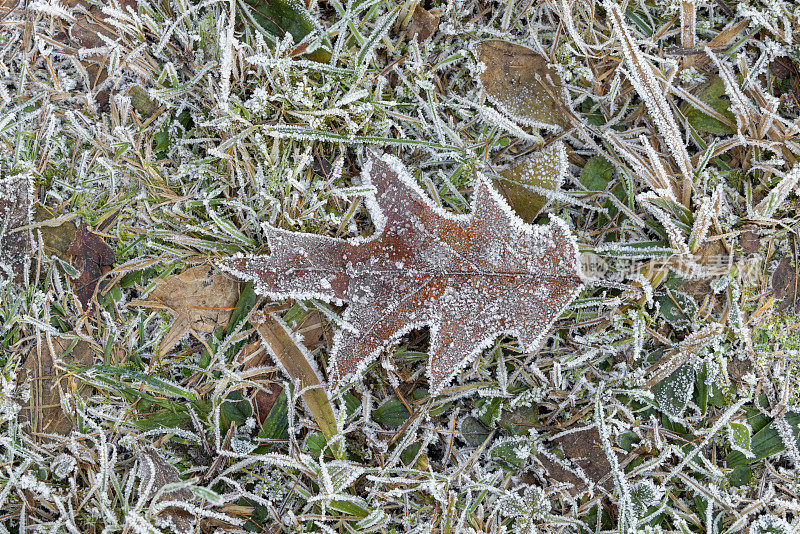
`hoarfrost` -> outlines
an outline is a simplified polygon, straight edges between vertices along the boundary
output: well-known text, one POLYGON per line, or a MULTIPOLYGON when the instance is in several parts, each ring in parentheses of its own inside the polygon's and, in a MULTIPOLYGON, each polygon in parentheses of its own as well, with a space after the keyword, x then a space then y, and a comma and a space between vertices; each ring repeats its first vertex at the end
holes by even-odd
POLYGON ((518 218, 482 175, 477 176, 472 215, 452 215, 432 203, 397 158, 371 155, 362 175, 362 182, 376 189, 366 200, 376 228, 374 236, 347 241, 318 235, 294 233, 264 225, 272 255, 235 257, 216 262, 225 271, 255 283, 257 293, 276 299, 289 298, 349 302, 342 321, 354 327, 336 332, 331 357, 331 388, 336 389, 354 374, 358 375, 383 350, 413 328, 431 327, 431 359, 427 370, 432 394, 438 393, 454 375, 503 333, 517 335, 526 351, 536 350, 553 322, 582 289, 583 281, 576 241, 563 221, 554 217, 548 226, 531 227, 518 218))

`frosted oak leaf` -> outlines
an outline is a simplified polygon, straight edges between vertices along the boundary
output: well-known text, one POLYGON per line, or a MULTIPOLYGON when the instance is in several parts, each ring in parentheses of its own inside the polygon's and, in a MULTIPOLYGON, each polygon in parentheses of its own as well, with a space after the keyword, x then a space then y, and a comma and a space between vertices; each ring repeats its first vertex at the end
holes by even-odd
POLYGON ((431 333, 428 375, 431 394, 438 393, 460 370, 503 333, 516 336, 525 350, 536 350, 555 320, 583 288, 576 241, 565 223, 556 217, 546 226, 531 226, 521 221, 483 175, 477 175, 471 214, 453 215, 432 203, 397 157, 371 154, 363 170, 362 182, 375 190, 366 199, 376 230, 372 236, 347 240, 283 230, 264 224, 271 255, 261 256, 239 256, 216 261, 222 269, 243 279, 253 281, 256 293, 275 299, 314 299, 349 304, 343 315, 344 326, 336 333, 331 351, 330 388, 335 391, 405 333, 428 325, 431 333))

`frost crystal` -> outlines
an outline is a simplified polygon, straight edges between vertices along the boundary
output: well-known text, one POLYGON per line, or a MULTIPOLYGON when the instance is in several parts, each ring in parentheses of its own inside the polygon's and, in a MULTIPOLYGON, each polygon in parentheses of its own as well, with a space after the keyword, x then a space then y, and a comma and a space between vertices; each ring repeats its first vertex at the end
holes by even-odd
POLYGON ((27 258, 32 248, 32 236, 30 230, 20 230, 19 228, 30 223, 32 219, 33 199, 33 182, 29 173, 20 173, 12 176, 0 176, 0 275, 3 271, 2 266, 8 266, 18 280, 27 258))
POLYGON ((432 203, 397 158, 372 154, 361 178, 376 191, 366 199, 377 231, 368 239, 343 240, 317 235, 294 233, 264 225, 272 255, 237 257, 217 261, 219 266, 232 274, 254 282, 257 293, 273 298, 317 299, 350 304, 342 317, 349 327, 337 331, 331 353, 331 387, 335 390, 353 375, 357 375, 388 346, 410 330, 428 325, 432 329, 428 372, 431 392, 437 393, 500 334, 515 334, 527 352, 536 349, 555 320, 584 287, 576 242, 565 223, 556 217, 547 226, 530 226, 521 221, 481 174, 477 176, 471 215, 452 215, 432 203))

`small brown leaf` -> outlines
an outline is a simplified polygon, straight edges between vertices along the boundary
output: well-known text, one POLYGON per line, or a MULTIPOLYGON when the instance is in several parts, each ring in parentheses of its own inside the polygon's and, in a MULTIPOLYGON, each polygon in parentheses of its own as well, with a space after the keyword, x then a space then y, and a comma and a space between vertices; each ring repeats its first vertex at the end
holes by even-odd
POLYGON ((756 229, 747 229, 740 234, 739 239, 739 244, 741 247, 743 252, 748 255, 758 254, 761 243, 760 236, 756 229))
MULTIPOLYGON (((538 457, 544 467, 549 477, 559 482, 566 482, 573 485, 568 491, 573 495, 578 495, 587 489, 587 481, 594 484, 598 484, 607 491, 613 491, 614 481, 612 477, 608 476, 611 472, 611 465, 602 447, 599 434, 596 428, 592 428, 575 432, 563 433, 555 438, 555 442, 561 447, 566 461, 558 463, 543 454, 538 457), (585 478, 578 475, 581 471, 585 478)), ((619 460, 622 456, 617 454, 619 460)))
POLYGON ((407 34, 411 39, 416 33, 419 44, 431 37, 438 27, 439 17, 438 17, 422 7, 420 4, 417 4, 414 10, 413 17, 407 29, 407 34))
POLYGON ((775 297, 782 300, 778 310, 780 312, 796 308, 800 303, 800 279, 797 267, 792 265, 789 257, 784 257, 779 263, 772 275, 772 286, 775 297))
POLYGON ((570 127, 566 109, 561 100, 561 79, 555 71, 549 68, 547 59, 528 48, 501 40, 488 40, 477 43, 476 48, 479 61, 487 67, 478 77, 488 99, 503 111, 523 123, 531 126, 552 128, 557 126, 565 130, 570 127))
POLYGON ((159 282, 150 294, 151 302, 135 302, 146 306, 156 301, 173 311, 176 315, 172 328, 161 344, 162 353, 166 353, 174 347, 187 331, 192 330, 196 332, 211 333, 218 326, 224 327, 228 324, 239 296, 237 283, 229 277, 217 273, 212 274, 210 266, 198 265, 187 269, 179 274, 168 276, 159 282))
POLYGON ((558 142, 551 145, 514 166, 499 173, 502 179, 495 179, 494 184, 505 197, 518 216, 525 222, 531 223, 550 200, 538 190, 556 191, 561 187, 567 168, 567 156, 563 143, 558 142))
POLYGON ((79 277, 73 281, 73 289, 84 309, 88 309, 90 301, 95 293, 99 281, 103 274, 103 267, 112 266, 116 260, 114 252, 106 243, 102 237, 90 231, 86 225, 82 224, 77 229, 74 239, 67 250, 67 255, 74 258, 72 263, 80 272, 79 277))
POLYGON ((61 399, 62 392, 74 393, 84 390, 72 374, 60 379, 57 367, 66 365, 75 366, 85 366, 93 364, 94 356, 88 343, 80 340, 69 354, 65 354, 71 345, 71 341, 53 338, 52 345, 55 352, 51 352, 48 342, 43 343, 28 354, 22 364, 21 371, 18 376, 18 386, 24 381, 30 381, 31 393, 30 399, 20 413, 20 422, 30 422, 30 431, 37 440, 44 439, 43 434, 54 434, 67 435, 72 429, 72 421, 62 410, 61 399))
MULTIPOLYGON (((33 200, 33 185, 29 174, 20 173, 13 176, 0 176, 0 264, 9 267, 16 283, 21 283, 24 266, 32 249, 32 235, 30 230, 19 230, 19 228, 31 223, 33 200)), ((4 270, 0 268, 0 276, 4 270)))
MULTIPOLYGON (((169 484, 181 482, 178 469, 165 459, 158 450, 152 447, 147 447, 142 451, 137 474, 140 479, 140 491, 145 494, 145 499, 150 500, 154 499, 161 488, 169 484)), ((168 506, 156 516, 154 523, 157 526, 179 534, 189 534, 194 532, 195 518, 187 510, 174 506, 168 506)), ((193 493, 187 487, 162 492, 155 502, 168 501, 176 501, 190 503, 193 498, 193 493)))
POLYGON ((350 241, 265 227, 271 255, 236 257, 216 262, 230 273, 255 283, 255 292, 270 298, 312 298, 349 304, 343 315, 344 328, 338 329, 333 343, 329 373, 331 390, 336 390, 347 379, 363 372, 367 364, 403 335, 418 327, 430 326, 431 337, 428 373, 431 394, 436 394, 462 369, 501 334, 517 335, 525 351, 537 350, 552 324, 583 288, 576 241, 562 219, 552 218, 549 225, 529 226, 519 219, 483 176, 476 178, 472 214, 455 216, 433 204, 397 158, 371 154, 362 174, 362 182, 376 190, 367 200, 377 230, 371 238, 350 241))
POLYGON ((71 220, 65 220, 62 222, 53 222, 65 217, 56 213, 47 207, 37 204, 35 211, 35 221, 42 224, 38 229, 41 234, 45 254, 50 255, 55 255, 65 261, 68 261, 67 251, 74 240, 77 230, 76 224, 71 220))

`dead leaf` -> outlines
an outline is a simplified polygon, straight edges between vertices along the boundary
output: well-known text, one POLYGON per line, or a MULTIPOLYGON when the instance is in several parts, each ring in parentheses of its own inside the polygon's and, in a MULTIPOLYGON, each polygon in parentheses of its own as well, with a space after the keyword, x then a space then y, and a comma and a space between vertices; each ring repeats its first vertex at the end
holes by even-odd
MULTIPOLYGON (((144 493, 146 501, 152 500, 163 487, 167 485, 181 482, 178 469, 165 459, 158 450, 152 447, 148 447, 142 450, 137 474, 140 480, 140 491, 144 493)), ((180 534, 189 534, 194 532, 195 520, 194 516, 184 509, 174 506, 168 506, 156 516, 154 523, 157 527, 180 534)), ((190 489, 184 487, 178 489, 162 492, 155 502, 168 501, 176 501, 190 503, 194 496, 190 489)))
POLYGON ((782 312, 796 308, 800 303, 800 277, 798 277, 798 272, 797 267, 792 265, 789 257, 784 257, 779 263, 772 275, 772 286, 775 297, 782 300, 781 304, 776 310, 782 312))
POLYGON ((58 223, 54 222, 64 218, 63 214, 60 216, 48 207, 37 204, 35 211, 35 221, 38 223, 44 223, 37 229, 41 234, 45 253, 49 255, 55 255, 63 260, 68 261, 67 252, 71 244, 75 239, 77 228, 76 224, 71 220, 67 220, 58 223))
POLYGON ((149 118, 156 113, 158 106, 157 102, 151 99, 145 89, 137 85, 134 85, 129 89, 128 94, 131 100, 131 106, 145 118, 149 118))
POLYGON ((549 201, 547 197, 537 190, 556 191, 561 187, 567 168, 567 155, 563 143, 558 142, 551 145, 514 166, 499 173, 502 179, 495 179, 494 184, 505 197, 518 216, 526 222, 532 222, 549 201))
POLYGON ((31 392, 30 399, 25 405, 20 413, 20 422, 30 422, 30 431, 38 441, 44 438, 43 434, 54 434, 67 435, 72 429, 71 418, 63 412, 61 402, 61 393, 74 394, 85 391, 73 374, 58 377, 63 374, 57 367, 72 366, 87 366, 93 363, 94 355, 90 345, 84 341, 79 341, 69 354, 65 354, 71 345, 70 341, 52 337, 53 353, 48 343, 44 342, 39 346, 33 348, 22 363, 21 371, 18 375, 18 386, 25 381, 30 382, 31 392))
POLYGON ((426 10, 418 3, 414 10, 412 18, 407 29, 407 34, 411 39, 416 33, 419 44, 431 37, 438 27, 439 17, 426 10))
POLYGON ((91 300, 97 288, 98 283, 103 274, 103 268, 114 264, 116 260, 114 252, 106 243, 102 237, 90 231, 86 225, 82 224, 78 227, 74 238, 66 252, 68 256, 74 257, 72 263, 80 272, 79 277, 73 281, 73 289, 84 309, 88 309, 91 300))
POLYGON ((747 229, 740 234, 739 239, 739 243, 744 253, 749 255, 758 254, 761 242, 759 234, 755 230, 747 229))
POLYGON ((231 317, 239 296, 238 285, 235 281, 224 275, 211 272, 211 266, 199 265, 187 269, 179 274, 168 276, 159 282, 149 295, 150 302, 137 301, 135 304, 148 306, 156 301, 170 309, 176 316, 170 331, 161 343, 161 352, 165 353, 172 349, 189 330, 205 333, 212 333, 217 326, 226 327, 231 317))
POLYGON ((255 375, 247 371, 276 365, 271 355, 265 350, 262 341, 258 340, 244 345, 235 357, 235 362, 241 366, 243 376, 250 380, 257 382, 261 387, 254 388, 248 395, 254 407, 254 413, 259 424, 263 424, 283 389, 281 385, 271 379, 275 372, 267 370, 255 375))
MULTIPOLYGON (((5 265, 10 269, 16 283, 21 283, 25 264, 32 249, 32 234, 30 230, 19 230, 19 228, 30 224, 32 219, 33 197, 33 185, 30 175, 22 173, 11 176, 0 176, 0 265, 5 265)), ((0 275, 4 270, 0 269, 0 275)))
MULTIPOLYGON (((554 440, 564 453, 564 462, 556 462, 547 456, 540 454, 538 458, 549 477, 557 481, 571 483, 572 487, 568 490, 573 496, 578 495, 588 489, 587 481, 599 485, 607 491, 612 492, 614 485, 613 477, 609 476, 611 472, 611 465, 606 456, 597 429, 593 428, 574 432, 559 434, 554 440)), ((618 460, 621 460, 621 455, 617 454, 618 460)))
POLYGON ((251 321, 255 326, 265 347, 274 360, 290 378, 300 384, 304 390, 302 396, 318 425, 328 441, 337 433, 336 420, 330 401, 322 387, 311 387, 321 385, 321 379, 317 371, 312 357, 305 347, 298 343, 292 331, 284 321, 272 313, 252 317, 251 321))
MULTIPOLYGON (((113 40, 118 36, 113 26, 104 20, 109 17, 103 13, 103 3, 97 5, 81 0, 64 0, 64 4, 74 17, 74 21, 67 26, 64 31, 54 37, 61 46, 61 53, 78 58, 86 71, 88 89, 95 92, 94 97, 99 105, 104 108, 108 105, 110 95, 108 90, 96 91, 107 79, 106 65, 107 59, 101 51, 78 54, 80 49, 89 50, 101 49, 107 45, 103 37, 113 40)), ((125 12, 130 6, 135 12, 138 8, 138 0, 120 0, 107 3, 125 12)))
POLYGON ((351 376, 363 373, 365 366, 404 334, 424 326, 431 327, 430 358, 428 374, 432 395, 438 393, 461 369, 502 334, 515 334, 526 351, 536 350, 552 324, 583 288, 576 241, 564 221, 554 217, 547 226, 529 226, 522 222, 482 175, 476 176, 472 215, 453 215, 434 205, 397 158, 371 154, 362 174, 362 182, 376 189, 366 200, 377 230, 371 238, 347 240, 264 227, 272 255, 236 257, 217 261, 221 268, 243 279, 255 282, 255 292, 273 299, 312 298, 349 304, 343 316, 344 328, 338 329, 333 344, 329 371, 330 387, 335 390, 351 376))
POLYGON ((479 79, 488 99, 504 112, 525 124, 538 127, 552 127, 557 126, 565 130, 571 127, 566 115, 567 111, 561 100, 561 79, 555 71, 549 68, 547 59, 528 48, 501 40, 485 40, 476 45, 478 60, 487 67, 480 75, 479 79))

